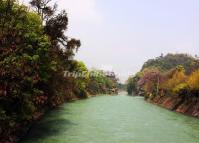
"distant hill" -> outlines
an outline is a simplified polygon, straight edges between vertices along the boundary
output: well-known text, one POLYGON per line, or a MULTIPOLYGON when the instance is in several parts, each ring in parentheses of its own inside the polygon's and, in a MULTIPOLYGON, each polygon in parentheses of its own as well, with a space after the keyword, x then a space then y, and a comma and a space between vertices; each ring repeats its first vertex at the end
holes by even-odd
POLYGON ((165 56, 161 55, 161 56, 154 59, 150 59, 146 62, 144 64, 141 71, 142 71, 146 68, 155 67, 163 71, 166 71, 174 68, 179 65, 182 65, 185 69, 187 73, 190 73, 192 70, 193 64, 195 63, 196 59, 193 57, 187 54, 168 54, 165 56))

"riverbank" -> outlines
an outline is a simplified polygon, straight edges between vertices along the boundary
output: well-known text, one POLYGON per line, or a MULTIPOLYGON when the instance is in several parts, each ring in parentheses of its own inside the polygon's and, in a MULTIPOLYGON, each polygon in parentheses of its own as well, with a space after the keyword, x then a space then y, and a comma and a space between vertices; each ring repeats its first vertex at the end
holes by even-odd
MULTIPOLYGON (((15 128, 7 129, 7 132, 3 134, 3 135, 0 139, 0 143, 16 143, 21 141, 21 139, 25 137, 31 129, 34 124, 41 120, 46 114, 47 113, 54 109, 58 108, 59 106, 52 108, 46 108, 39 112, 35 112, 33 116, 32 115, 32 119, 31 121, 20 123, 22 124, 15 125, 15 128)), ((88 94, 87 98, 82 98, 74 97, 70 99, 66 99, 68 100, 63 103, 70 103, 75 101, 87 99, 89 98, 99 96, 97 95, 88 94)), ((114 93, 110 94, 106 94, 109 95, 113 95, 114 93)), ((115 93, 115 95, 117 94, 119 93, 115 93)), ((0 132, 1 134, 1 129, 0 132)))
POLYGON ((141 70, 132 76, 131 75, 127 81, 127 89, 129 96, 134 91, 142 96, 145 96, 146 99, 151 102, 173 111, 174 111, 195 117, 199 118, 199 59, 190 55, 186 54, 167 54, 167 55, 147 60, 143 65, 141 70))
MULTIPOLYGON (((52 110, 58 108, 56 107, 52 108, 48 108, 47 110, 47 108, 42 111, 38 112, 36 112, 33 116, 31 121, 25 122, 22 123, 17 125, 17 129, 16 127, 12 129, 7 129, 7 133, 4 133, 4 137, 2 138, 0 138, 0 143, 17 143, 21 141, 21 139, 25 137, 34 125, 36 123, 43 118, 44 115, 48 112, 52 110)), ((69 103, 79 100, 84 100, 80 98, 75 97, 77 98, 75 98, 71 99, 65 102, 65 103, 69 103)))
POLYGON ((151 98, 145 99, 149 102, 165 108, 170 110, 173 111, 184 114, 190 116, 194 117, 199 118, 199 98, 197 97, 191 97, 187 98, 178 96, 179 95, 174 96, 170 96, 166 95, 164 96, 156 96, 153 98, 151 98))
POLYGON ((0 143, 15 143, 20 142, 21 139, 28 133, 31 128, 37 121, 41 120, 46 113, 52 110, 57 108, 61 105, 65 103, 68 103, 73 102, 78 100, 82 100, 84 98, 79 98, 75 96, 71 98, 69 98, 63 103, 58 106, 52 107, 46 107, 41 110, 36 112, 32 115, 31 119, 27 121, 23 121, 20 123, 15 124, 14 123, 13 128, 7 128, 6 132, 3 132, 3 129, 2 131, 0 127, 0 143))

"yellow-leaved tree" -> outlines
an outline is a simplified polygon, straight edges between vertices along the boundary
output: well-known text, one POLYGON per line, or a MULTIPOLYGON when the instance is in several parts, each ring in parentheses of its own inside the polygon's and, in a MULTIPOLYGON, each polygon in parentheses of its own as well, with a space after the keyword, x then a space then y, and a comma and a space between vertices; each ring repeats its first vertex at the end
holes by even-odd
POLYGON ((190 89, 193 90, 199 90, 199 69, 195 71, 189 76, 187 83, 190 89))
POLYGON ((167 91, 176 92, 174 91, 178 89, 175 89, 182 86, 180 85, 184 85, 186 83, 187 77, 185 74, 185 71, 183 67, 181 66, 177 66, 175 70, 171 71, 167 76, 168 76, 166 81, 162 83, 164 84, 161 85, 161 88, 167 90, 167 91))

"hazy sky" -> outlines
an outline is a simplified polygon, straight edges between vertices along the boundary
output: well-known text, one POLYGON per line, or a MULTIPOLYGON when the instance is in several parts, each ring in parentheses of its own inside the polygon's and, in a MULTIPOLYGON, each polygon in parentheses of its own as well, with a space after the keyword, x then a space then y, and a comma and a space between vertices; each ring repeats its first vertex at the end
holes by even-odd
POLYGON ((161 53, 180 53, 199 54, 199 0, 56 0, 60 8, 67 10, 69 18, 69 28, 67 34, 73 37, 80 39, 82 43, 82 45, 76 57, 78 59, 84 61, 89 68, 94 67, 110 70, 114 70, 119 76, 123 82, 129 75, 139 71, 142 65, 147 59, 156 57, 161 55, 161 53))

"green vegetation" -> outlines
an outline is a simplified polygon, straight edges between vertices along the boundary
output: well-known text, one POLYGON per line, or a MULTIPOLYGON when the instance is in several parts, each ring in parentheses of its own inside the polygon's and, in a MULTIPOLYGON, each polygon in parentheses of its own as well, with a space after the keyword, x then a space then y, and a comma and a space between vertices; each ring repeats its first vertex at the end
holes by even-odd
POLYGON ((102 93, 104 94, 108 94, 117 93, 118 91, 118 79, 116 77, 115 73, 111 72, 104 72, 100 70, 93 70, 89 73, 91 73, 91 75, 87 88, 89 93, 94 95, 102 93), (94 75, 95 74, 98 74, 98 76, 91 76, 94 75))
POLYGON ((182 65, 185 68, 186 72, 186 73, 190 73, 193 69, 194 68, 199 67, 196 63, 197 63, 197 60, 191 56, 186 54, 168 54, 164 56, 162 55, 154 59, 152 59, 148 60, 146 63, 145 62, 142 68, 142 71, 147 68, 151 68, 155 67, 163 71, 167 71, 172 69, 178 66, 178 65, 182 65))
POLYGON ((198 68, 199 60, 197 59, 185 54, 167 54, 169 55, 159 57, 155 59, 152 59, 146 62, 143 67, 141 71, 134 76, 130 77, 127 82, 128 92, 130 95, 134 91, 141 95, 145 96, 147 98, 153 99, 154 97, 159 96, 163 96, 167 95, 172 96, 182 96, 188 98, 195 97, 199 97, 199 66, 198 68))
POLYGON ((68 18, 65 11, 57 12, 57 5, 49 5, 50 0, 32 0, 30 3, 33 10, 29 10, 26 6, 21 5, 14 0, 0 0, 0 84, 0 142, 15 142, 16 133, 20 134, 23 126, 27 125, 40 115, 43 112, 50 108, 58 106, 66 101, 78 98, 86 98, 90 94, 110 93, 109 90, 117 89, 116 88, 117 81, 115 76, 101 76, 91 77, 87 76, 81 77, 77 77, 64 76, 64 71, 75 72, 89 72, 83 62, 73 60, 75 55, 81 44, 80 41, 65 35, 68 24, 68 18))
POLYGON ((122 91, 126 91, 127 89, 127 85, 124 83, 119 83, 118 86, 118 90, 122 91))
POLYGON ((139 77, 140 73, 138 73, 134 76, 130 76, 127 81, 126 83, 127 89, 128 94, 130 95, 134 92, 137 92, 137 88, 136 83, 138 82, 140 75, 139 77))

